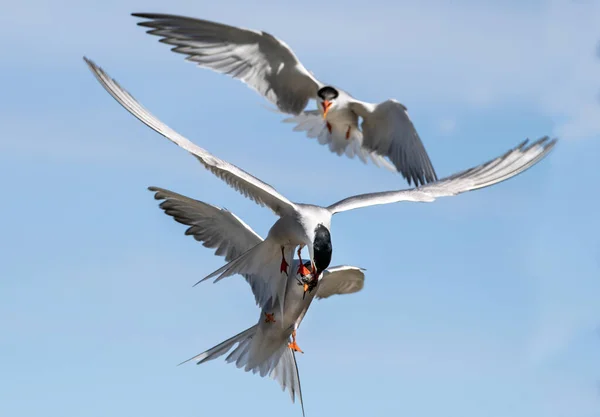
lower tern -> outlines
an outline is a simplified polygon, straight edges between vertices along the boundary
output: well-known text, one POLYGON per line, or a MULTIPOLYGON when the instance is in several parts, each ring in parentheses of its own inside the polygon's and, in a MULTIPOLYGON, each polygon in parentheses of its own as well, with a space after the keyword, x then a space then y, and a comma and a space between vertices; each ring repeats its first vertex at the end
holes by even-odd
POLYGON ((84 58, 92 72, 105 89, 129 112, 155 131, 195 156, 205 168, 239 192, 262 206, 270 208, 279 218, 269 230, 267 237, 200 281, 216 278, 214 282, 235 274, 249 274, 257 276, 262 282, 261 291, 256 298, 262 308, 270 309, 278 303, 282 313, 284 306, 284 300, 288 285, 288 276, 294 273, 289 264, 297 247, 299 255, 302 248, 306 246, 309 254, 311 278, 313 284, 330 264, 332 253, 332 244, 330 231, 331 221, 334 214, 360 208, 403 201, 418 202, 432 202, 439 197, 452 196, 500 183, 527 170, 547 156, 558 140, 545 137, 531 143, 526 140, 497 158, 426 185, 409 189, 362 194, 346 198, 327 207, 292 202, 278 192, 271 186, 239 168, 213 155, 176 132, 151 114, 101 68, 88 59, 84 58))
MULTIPOLYGON (((271 309, 262 309, 257 324, 204 352, 184 362, 194 361, 198 364, 215 359, 227 353, 237 344, 234 350, 226 358, 226 362, 234 362, 238 368, 259 373, 263 377, 268 375, 279 382, 282 388, 288 390, 293 403, 297 394, 304 414, 304 408, 295 352, 303 353, 296 342, 296 332, 314 298, 321 299, 334 295, 356 293, 364 287, 364 269, 351 266, 338 266, 327 268, 315 284, 314 292, 307 293, 303 289, 310 281, 309 263, 302 264, 299 259, 294 259, 291 267, 299 272, 289 275, 285 297, 285 308, 281 314, 276 303, 271 309)), ((180 223, 189 226, 185 233, 192 236, 207 248, 216 249, 215 254, 225 257, 228 262, 264 240, 236 215, 224 209, 157 187, 149 187, 155 194, 156 200, 163 200, 158 206, 180 223)), ((263 290, 264 281, 256 276, 245 274, 244 277, 250 285, 258 302, 263 290)))

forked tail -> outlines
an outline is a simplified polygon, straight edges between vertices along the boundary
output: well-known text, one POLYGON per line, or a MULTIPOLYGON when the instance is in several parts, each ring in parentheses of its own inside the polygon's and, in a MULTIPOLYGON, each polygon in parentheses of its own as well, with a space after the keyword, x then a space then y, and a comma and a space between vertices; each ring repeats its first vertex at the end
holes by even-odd
POLYGON ((215 359, 227 353, 237 344, 237 347, 229 354, 225 360, 229 363, 234 362, 239 369, 243 367, 246 372, 260 373, 261 377, 268 375, 279 383, 283 390, 287 389, 290 395, 292 402, 295 403, 296 396, 298 396, 302 409, 303 417, 304 415, 304 409, 299 374, 294 352, 287 345, 287 340, 280 347, 275 349, 271 355, 259 364, 254 365, 252 355, 252 341, 257 335, 258 325, 255 325, 206 351, 187 360, 179 364, 195 361, 199 364, 215 359))

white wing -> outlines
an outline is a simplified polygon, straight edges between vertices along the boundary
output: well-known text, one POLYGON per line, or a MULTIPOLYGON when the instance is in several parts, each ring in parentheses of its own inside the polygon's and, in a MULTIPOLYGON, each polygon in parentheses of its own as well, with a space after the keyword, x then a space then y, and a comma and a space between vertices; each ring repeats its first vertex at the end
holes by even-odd
POLYGON ((316 298, 322 299, 338 294, 350 294, 362 290, 364 283, 364 269, 352 266, 334 266, 326 269, 324 272, 317 289, 316 298))
MULTIPOLYGON (((184 196, 171 191, 155 187, 149 187, 149 191, 154 191, 156 200, 165 200, 158 205, 166 214, 171 216, 179 223, 190 226, 184 234, 192 236, 207 248, 216 249, 215 255, 224 256, 226 263, 237 258, 251 248, 264 240, 238 217, 229 211, 184 196)), ((263 278, 252 274, 242 274, 251 287, 257 306, 272 305, 272 292, 263 278)))
POLYGON ((187 55, 186 59, 199 65, 217 72, 227 74, 244 82, 277 106, 282 112, 298 114, 305 108, 309 99, 316 98, 316 93, 322 85, 301 63, 291 49, 282 41, 267 33, 244 29, 209 21, 167 14, 134 13, 133 16, 151 20, 138 23, 138 25, 151 28, 148 33, 161 37, 160 42, 173 45, 172 51, 187 55))
POLYGON ((347 130, 336 125, 332 127, 332 131, 330 132, 319 111, 310 110, 303 112, 299 115, 284 119, 283 122, 296 124, 293 131, 305 131, 308 138, 316 138, 321 145, 327 145, 330 151, 337 154, 338 156, 345 155, 350 158, 357 156, 364 164, 370 159, 377 167, 382 167, 394 172, 397 171, 396 167, 389 162, 385 157, 378 154, 363 147, 363 135, 361 131, 353 128, 347 138, 347 130))
POLYGON ((193 143, 163 123, 148 111, 103 70, 92 61, 84 57, 84 59, 93 73, 106 90, 129 112, 145 124, 174 143, 194 155, 208 170, 245 196, 256 202, 257 204, 268 207, 279 215, 295 212, 295 205, 279 193, 271 186, 233 165, 216 157, 193 143))
POLYGON ((480 165, 418 188, 404 190, 364 194, 347 198, 327 207, 332 213, 336 213, 369 206, 393 203, 402 201, 425 202, 431 202, 440 197, 451 196, 489 186, 506 180, 515 176, 528 169, 547 156, 556 143, 556 139, 551 140, 547 137, 543 137, 527 147, 528 139, 523 142, 503 155, 497 158, 480 165))
POLYGON ((358 101, 352 99, 349 104, 350 109, 363 119, 361 126, 363 135, 362 146, 368 150, 389 158, 396 168, 409 183, 413 182, 416 187, 437 180, 437 176, 423 144, 414 126, 407 113, 405 106, 395 100, 388 100, 376 105, 358 101))

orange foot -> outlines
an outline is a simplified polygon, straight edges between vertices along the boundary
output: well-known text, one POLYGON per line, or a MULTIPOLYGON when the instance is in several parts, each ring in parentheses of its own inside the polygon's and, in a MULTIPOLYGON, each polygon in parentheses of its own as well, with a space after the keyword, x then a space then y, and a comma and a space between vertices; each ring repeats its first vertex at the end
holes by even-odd
POLYGON ((304 277, 310 274, 310 270, 302 263, 300 263, 297 273, 304 277))
POLYGON ((288 274, 287 270, 288 270, 289 265, 285 259, 284 252, 284 247, 281 247, 282 259, 281 265, 280 268, 280 273, 283 272, 287 275, 288 274))
POLYGON ((330 123, 328 122, 326 122, 326 125, 328 130, 331 135, 332 132, 332 127, 330 123))
POLYGON ((265 322, 268 323, 272 323, 276 322, 276 321, 274 317, 274 313, 265 313, 266 319, 265 317, 265 322))
POLYGON ((302 353, 304 353, 299 347, 296 342, 296 331, 293 331, 292 334, 292 342, 288 344, 288 347, 294 351, 302 353))
POLYGON ((351 126, 348 126, 348 127, 345 137, 347 141, 350 138, 351 126))

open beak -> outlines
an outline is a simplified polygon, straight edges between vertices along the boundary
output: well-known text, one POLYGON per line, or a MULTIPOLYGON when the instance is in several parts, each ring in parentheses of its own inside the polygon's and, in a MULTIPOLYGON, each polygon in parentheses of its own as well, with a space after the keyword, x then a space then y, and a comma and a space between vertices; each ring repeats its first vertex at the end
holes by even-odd
POLYGON ((326 100, 325 99, 322 103, 323 111, 323 119, 325 119, 330 107, 331 107, 332 103, 330 101, 326 100))

